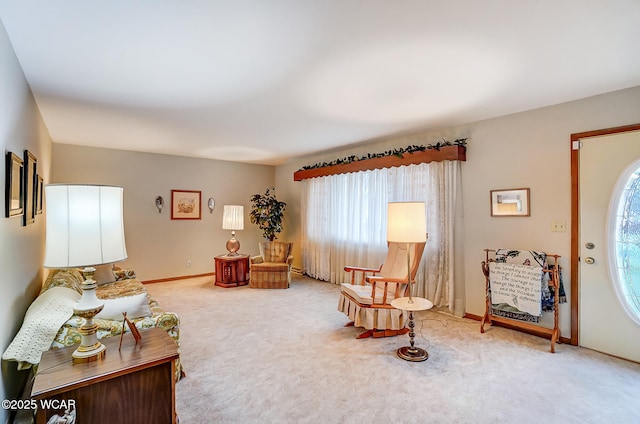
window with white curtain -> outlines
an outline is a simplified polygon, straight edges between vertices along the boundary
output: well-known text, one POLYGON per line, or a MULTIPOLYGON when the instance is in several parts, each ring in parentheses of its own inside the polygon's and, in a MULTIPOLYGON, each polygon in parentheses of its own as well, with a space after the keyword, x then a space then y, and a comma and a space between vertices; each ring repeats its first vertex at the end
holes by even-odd
POLYGON ((378 268, 385 258, 387 247, 386 243, 387 207, 388 202, 411 201, 423 201, 426 205, 428 239, 416 280, 415 295, 427 298, 439 307, 453 308, 454 290, 454 227, 458 178, 460 166, 458 161, 442 161, 314 178, 304 180, 302 203, 302 245, 304 271, 312 277, 338 284, 347 281, 344 265, 351 265, 378 268))

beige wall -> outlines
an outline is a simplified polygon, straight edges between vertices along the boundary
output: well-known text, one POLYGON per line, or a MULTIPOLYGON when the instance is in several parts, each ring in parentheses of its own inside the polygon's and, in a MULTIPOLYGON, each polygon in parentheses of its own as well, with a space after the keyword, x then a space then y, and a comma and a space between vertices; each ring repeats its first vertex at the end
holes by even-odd
POLYGON ((208 273, 214 272, 213 256, 226 253, 225 244, 230 237, 230 231, 222 230, 222 213, 224 204, 244 205, 245 229, 236 233, 241 243, 241 253, 258 254, 258 242, 263 239, 256 225, 249 223, 250 196, 256 193, 263 193, 267 187, 274 184, 274 167, 213 160, 68 145, 55 143, 53 148, 52 183, 85 183, 119 185, 124 187, 125 231, 128 259, 119 265, 135 269, 139 278, 143 280, 150 280, 208 273), (170 220, 171 193, 172 189, 202 191, 202 220, 170 220), (160 214, 155 207, 155 199, 159 194, 165 199, 165 207, 160 214), (214 197, 216 204, 212 214, 206 206, 208 197, 214 197), (187 267, 188 259, 192 265, 187 267))
MULTIPOLYGON (((520 113, 452 128, 387 139, 351 148, 297 160, 277 168, 276 181, 279 192, 285 194, 292 211, 299 211, 301 182, 293 182, 293 172, 305 165, 331 160, 349 155, 383 151, 390 147, 404 147, 410 144, 429 144, 442 139, 453 140, 459 137, 468 137, 467 161, 462 165, 462 195, 464 219, 460 250, 457 256, 456 298, 463 302, 467 313, 482 315, 484 311, 484 279, 479 268, 485 248, 514 248, 546 251, 561 255, 561 264, 564 268, 564 282, 568 292, 570 284, 569 272, 571 195, 570 188, 570 133, 624 125, 640 122, 640 86, 630 89, 545 108, 520 113), (489 191, 493 189, 529 187, 531 191, 531 218, 491 218, 489 211, 489 191), (551 232, 551 221, 564 220, 567 224, 567 233, 551 232)), ((286 229, 288 238, 299 244, 299 216, 288 216, 290 224, 286 229)), ((561 305, 561 331, 564 336, 570 336, 570 315, 569 304, 561 305)))
MULTIPOLYGON (((2 93, 0 97, 0 144, 3 155, 0 168, 3 184, 0 199, 2 217, 0 221, 0 268, 2 275, 0 282, 0 351, 4 351, 18 331, 26 310, 39 291, 43 275, 42 267, 44 251, 44 215, 37 215, 34 224, 23 227, 21 217, 5 218, 5 199, 4 195, 5 167, 4 155, 8 152, 12 152, 22 157, 26 148, 37 157, 37 172, 48 182, 51 157, 51 141, 7 36, 4 27, 0 22, 0 85, 2 93)), ((0 399, 15 399, 22 381, 28 376, 26 372, 17 372, 16 362, 2 361, 2 382, 0 386, 0 399)), ((8 411, 3 409, 0 413, 3 422, 8 421, 8 411)))

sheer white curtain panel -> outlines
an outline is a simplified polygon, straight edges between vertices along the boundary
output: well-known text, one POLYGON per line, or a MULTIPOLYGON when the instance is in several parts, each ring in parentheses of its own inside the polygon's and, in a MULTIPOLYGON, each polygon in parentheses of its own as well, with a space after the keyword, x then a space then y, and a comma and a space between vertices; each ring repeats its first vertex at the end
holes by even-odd
POLYGON ((427 227, 429 236, 414 288, 414 295, 427 298, 439 307, 453 308, 454 300, 454 227, 459 166, 459 161, 444 161, 329 176, 305 180, 302 199, 302 247, 304 272, 313 277, 338 284, 348 280, 343 266, 350 265, 378 268, 386 255, 387 203, 401 201, 424 201, 426 205, 427 227))

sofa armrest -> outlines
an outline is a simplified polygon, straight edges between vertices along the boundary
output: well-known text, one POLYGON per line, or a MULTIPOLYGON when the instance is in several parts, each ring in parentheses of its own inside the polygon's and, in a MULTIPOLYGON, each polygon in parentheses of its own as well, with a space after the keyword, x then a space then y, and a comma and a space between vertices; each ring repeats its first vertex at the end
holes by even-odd
POLYGON ((130 279, 136 279, 136 274, 134 270, 132 269, 119 269, 113 271, 115 277, 115 281, 120 281, 130 279))

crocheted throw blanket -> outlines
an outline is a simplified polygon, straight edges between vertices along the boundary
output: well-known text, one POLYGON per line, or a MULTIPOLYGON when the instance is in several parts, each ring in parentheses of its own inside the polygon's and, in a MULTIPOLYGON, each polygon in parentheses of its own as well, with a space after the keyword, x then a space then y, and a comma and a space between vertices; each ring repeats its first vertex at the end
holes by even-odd
POLYGON ((57 333, 63 325, 74 313, 73 309, 80 298, 80 294, 76 291, 65 287, 52 287, 37 297, 27 310, 21 328, 2 356, 2 360, 18 361, 18 369, 25 369, 39 363, 43 352, 49 349, 57 333))

